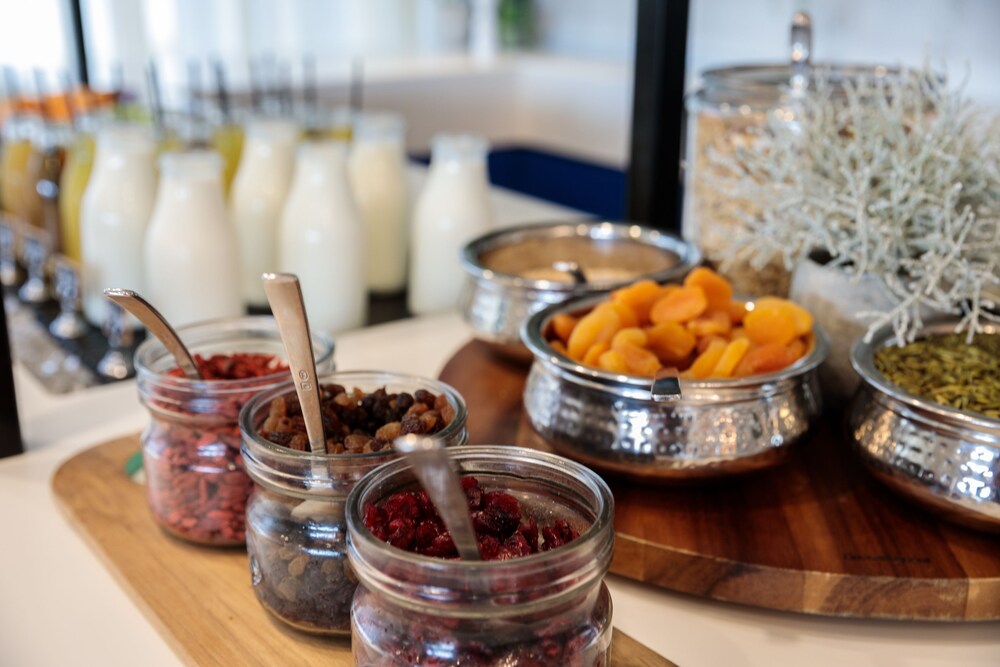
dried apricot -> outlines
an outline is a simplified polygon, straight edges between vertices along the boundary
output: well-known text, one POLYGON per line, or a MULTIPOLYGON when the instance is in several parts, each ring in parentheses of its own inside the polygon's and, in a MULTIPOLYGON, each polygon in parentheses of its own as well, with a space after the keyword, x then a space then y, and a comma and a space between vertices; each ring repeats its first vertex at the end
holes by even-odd
POLYGON ((686 322, 698 317, 708 309, 708 302, 704 292, 700 286, 688 286, 672 291, 658 299, 653 305, 650 311, 650 320, 656 324, 667 321, 686 322))
POLYGON ((746 354, 751 344, 748 339, 743 338, 729 342, 726 346, 720 358, 711 372, 710 377, 725 378, 731 377, 736 367, 746 354))
POLYGON ((734 326, 742 323, 747 311, 746 303, 742 301, 731 301, 727 308, 731 322, 734 326))
POLYGON ((756 300, 755 306, 773 306, 783 309, 792 317, 795 327, 795 332, 796 336, 803 336, 812 331, 814 320, 811 314, 805 308, 790 300, 777 297, 761 297, 756 300))
POLYGON ((688 330, 696 336, 725 335, 730 332, 732 325, 728 312, 714 310, 710 310, 700 317, 694 319, 687 322, 686 326, 688 330))
POLYGON ((723 336, 717 335, 712 335, 706 336, 697 339, 696 351, 699 355, 706 351, 713 341, 720 341, 724 343, 728 343, 729 339, 723 336))
POLYGON ((550 348, 556 352, 562 355, 567 356, 567 350, 565 345, 562 340, 556 340, 549 341, 550 348))
POLYGON ((777 304, 770 304, 756 305, 744 318, 743 327, 748 338, 753 342, 761 345, 771 343, 776 343, 784 346, 791 342, 796 336, 796 327, 791 311, 777 304))
POLYGON ((598 364, 599 357, 610 349, 610 343, 607 341, 601 341, 594 344, 587 350, 582 359, 583 364, 596 367, 598 364))
POLYGON ((796 361, 806 355, 807 349, 807 343, 801 338, 797 338, 790 342, 786 347, 792 362, 796 361))
POLYGON ((573 330, 578 322, 578 318, 568 314, 564 314, 560 313, 555 315, 552 319, 552 329, 556 336, 564 343, 568 341, 573 330))
POLYGON ((629 371, 624 359, 619 351, 613 350, 609 350, 600 355, 598 362, 599 368, 610 372, 627 374, 629 371))
POLYGON ((734 370, 733 375, 739 377, 778 371, 791 364, 793 360, 785 345, 777 343, 769 343, 756 347, 751 347, 734 370))
POLYGON ((617 314, 621 322, 621 327, 634 327, 638 325, 639 321, 638 317, 633 309, 626 304, 613 302, 604 302, 595 307, 595 310, 611 310, 617 314))
POLYGON ((614 309, 603 309, 599 307, 582 317, 573 330, 567 342, 568 356, 575 360, 581 360, 588 349, 594 344, 601 341, 610 341, 614 335, 622 326, 621 318, 614 309))
POLYGON ((628 372, 632 374, 653 377, 662 365, 654 353, 644 348, 626 342, 621 344, 617 347, 613 347, 613 351, 617 351, 626 365, 628 372))
POLYGON ((662 294, 661 286, 654 281, 646 279, 637 282, 629 286, 617 290, 611 293, 611 298, 614 302, 621 303, 629 307, 636 315, 640 322, 648 321, 649 312, 653 304, 662 294))
POLYGON ((677 322, 663 322, 647 329, 648 345, 664 364, 680 364, 688 359, 697 342, 694 335, 677 322))
POLYGON ((623 345, 628 344, 643 348, 647 346, 648 342, 648 334, 643 330, 636 327, 628 327, 620 330, 616 333, 611 343, 611 349, 617 349, 623 345))
POLYGON ((727 311, 732 300, 733 290, 731 285, 726 279, 707 267, 696 267, 685 277, 683 284, 688 287, 697 286, 702 289, 707 299, 709 308, 713 310, 727 311))
POLYGON ((727 342, 721 340, 713 340, 707 349, 697 357, 687 372, 689 376, 695 379, 704 379, 708 377, 718 363, 727 347, 727 342))

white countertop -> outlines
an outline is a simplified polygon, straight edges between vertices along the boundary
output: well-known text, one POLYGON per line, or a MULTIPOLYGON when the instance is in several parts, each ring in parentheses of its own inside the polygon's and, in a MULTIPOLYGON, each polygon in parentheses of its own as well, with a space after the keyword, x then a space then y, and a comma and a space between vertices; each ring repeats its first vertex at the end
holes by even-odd
MULTIPOLYGON (((182 664, 161 635, 62 514, 50 489, 51 476, 63 461, 89 446, 141 429, 146 419, 131 381, 60 397, 48 394, 20 367, 14 368, 22 427, 28 453, 0 461, 0 525, 4 539, 0 548, 0 665, 14 667, 79 665, 124 666, 162 666, 182 664)), ((865 666, 1000 665, 1000 623, 923 623, 838 619, 769 611, 717 602, 649 587, 611 575, 608 581, 614 601, 614 625, 680 665, 757 665, 865 666)), ((436 377, 447 360, 471 337, 468 329, 456 314, 448 314, 403 321, 339 335, 336 361, 340 370, 375 368, 436 377)), ((501 191, 493 192, 500 223, 521 222, 567 214, 567 210, 501 191)))

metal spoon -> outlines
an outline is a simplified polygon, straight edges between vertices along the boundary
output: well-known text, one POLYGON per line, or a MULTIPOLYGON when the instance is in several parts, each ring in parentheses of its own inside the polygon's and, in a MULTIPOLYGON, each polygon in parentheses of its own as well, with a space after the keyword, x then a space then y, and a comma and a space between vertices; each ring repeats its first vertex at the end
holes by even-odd
POLYGON ((310 451, 315 454, 326 454, 326 442, 322 423, 320 393, 307 317, 298 277, 292 274, 264 273, 262 277, 265 293, 276 321, 286 354, 305 424, 310 451))
MULTIPOLYGON (((311 453, 321 455, 327 453, 325 435, 323 428, 320 393, 308 322, 298 278, 292 274, 264 273, 262 277, 265 293, 279 330, 299 401, 311 453)), ((343 510, 334 503, 307 499, 291 510, 291 516, 297 520, 312 519, 322 521, 339 514, 343 510)), ((313 467, 313 476, 322 477, 329 474, 324 467, 317 463, 313 467)))
POLYGON ((435 437, 411 434, 397 438, 394 442, 394 449, 407 458, 413 467, 414 473, 435 506, 451 536, 461 559, 469 561, 481 560, 466 496, 460 485, 459 479, 452 467, 446 450, 441 440, 435 437))
POLYGON ((188 380, 201 380, 202 378, 193 357, 170 324, 153 306, 137 293, 131 290, 112 288, 104 289, 104 295, 113 302, 139 319, 149 332, 155 335, 174 358, 178 366, 188 380))
POLYGON ((572 278, 575 285, 583 285, 587 283, 587 276, 577 262, 571 261, 557 261, 552 264, 552 268, 558 271, 569 274, 572 278))

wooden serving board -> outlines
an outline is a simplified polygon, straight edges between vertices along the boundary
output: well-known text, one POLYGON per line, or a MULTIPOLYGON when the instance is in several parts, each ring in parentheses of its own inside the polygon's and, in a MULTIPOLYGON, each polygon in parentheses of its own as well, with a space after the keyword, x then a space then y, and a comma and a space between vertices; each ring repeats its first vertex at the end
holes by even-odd
MULTIPOLYGON (((246 554, 243 549, 212 549, 191 545, 166 535, 154 522, 146 505, 144 487, 132 481, 124 472, 126 460, 139 450, 138 436, 133 435, 90 448, 61 465, 52 480, 53 491, 72 521, 155 626, 185 663, 200 665, 322 665, 326 667, 346 667, 353 664, 349 639, 320 638, 294 631, 272 617, 257 601, 251 586, 246 554)), ((673 664, 617 629, 613 636, 611 665, 626 667, 668 667, 673 664)))
MULTIPOLYGON (((605 475, 616 500, 616 546, 611 571, 629 578, 704 597, 774 609, 835 616, 936 620, 1000 620, 1000 536, 981 534, 946 523, 892 495, 864 471, 849 450, 847 437, 839 417, 824 417, 785 465, 745 477, 681 487, 643 485, 605 475)), ((552 451, 533 430, 521 407, 527 367, 494 355, 486 345, 473 341, 462 348, 445 367, 440 378, 457 389, 468 401, 470 444, 514 444, 552 451)))

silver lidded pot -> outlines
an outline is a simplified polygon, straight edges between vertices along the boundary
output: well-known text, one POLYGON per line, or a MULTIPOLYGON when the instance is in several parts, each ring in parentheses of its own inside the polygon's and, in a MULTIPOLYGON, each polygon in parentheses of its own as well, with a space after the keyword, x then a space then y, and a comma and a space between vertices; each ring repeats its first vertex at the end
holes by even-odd
POLYGON ((781 371, 742 378, 706 380, 679 379, 680 396, 660 393, 663 380, 612 373, 585 366, 552 350, 544 336, 556 313, 584 313, 607 297, 599 294, 547 308, 533 315, 523 326, 523 340, 534 356, 524 392, 524 407, 533 427, 557 452, 591 467, 643 481, 681 482, 752 472, 782 463, 822 410, 817 368, 827 356, 829 344, 822 330, 814 326, 812 349, 801 359, 781 371))
POLYGON ((700 253, 694 245, 670 234, 635 224, 603 221, 569 221, 514 227, 486 234, 468 243, 461 254, 466 277, 459 303, 460 311, 479 339, 488 342, 496 351, 528 361, 532 358, 519 339, 521 326, 529 316, 547 306, 592 293, 613 290, 645 277, 660 282, 679 279, 700 262, 700 253))
MULTIPOLYGON (((897 492, 935 511, 947 519, 980 530, 1000 533, 1000 420, 946 406, 911 394, 891 383, 874 367, 874 355, 879 348, 897 344, 890 327, 875 333, 871 341, 858 340, 852 350, 852 365, 863 380, 850 411, 850 430, 855 445, 864 463, 876 477, 897 492)), ((950 320, 928 325, 919 332, 918 338, 933 334, 954 332, 956 321, 950 320)), ((1000 336, 1000 325, 987 325, 985 333, 1000 336)))

